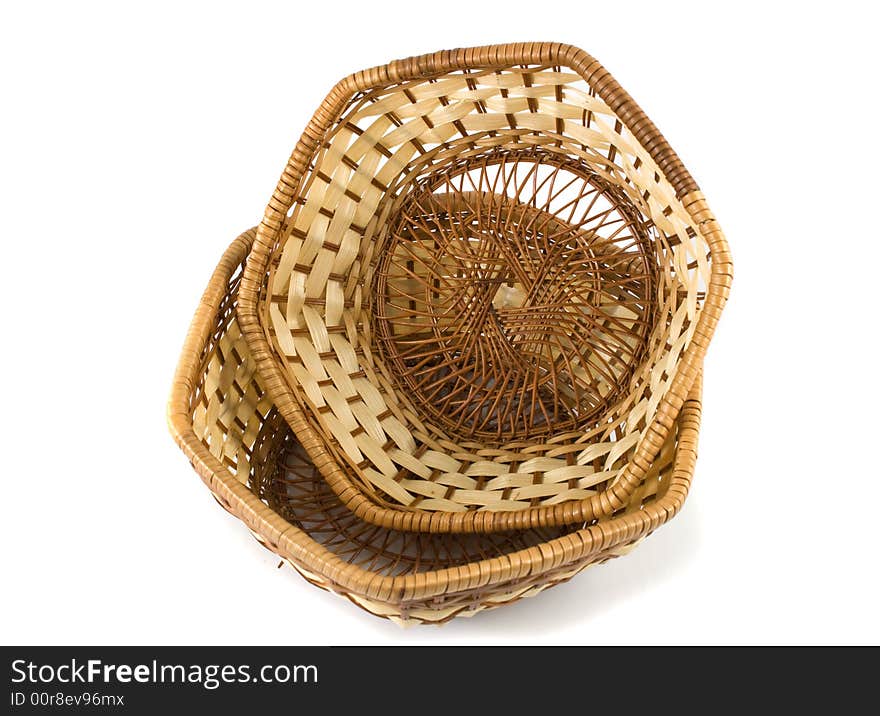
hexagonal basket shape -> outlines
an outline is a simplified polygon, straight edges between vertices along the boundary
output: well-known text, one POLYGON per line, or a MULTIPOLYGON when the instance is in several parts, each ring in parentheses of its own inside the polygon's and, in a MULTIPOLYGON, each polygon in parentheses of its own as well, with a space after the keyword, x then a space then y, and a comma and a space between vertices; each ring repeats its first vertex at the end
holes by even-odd
POLYGON ((352 75, 339 82, 316 112, 294 151, 263 219, 242 283, 239 320, 270 396, 333 491, 360 518, 384 527, 425 532, 478 532, 583 523, 625 507, 666 440, 697 373, 729 289, 733 269, 725 240, 693 179, 649 119, 598 62, 581 50, 560 44, 532 43, 452 50, 398 61, 352 75))
POLYGON ((698 378, 661 451, 631 495, 629 502, 610 516, 586 524, 538 528, 502 533, 429 535, 388 529, 362 521, 333 493, 276 409, 238 326, 235 310, 243 263, 256 231, 251 230, 232 243, 215 272, 194 317, 177 369, 168 411, 169 425, 176 440, 220 504, 243 522, 260 542, 290 564, 311 583, 341 595, 374 614, 402 623, 438 623, 518 600, 565 581, 585 568, 625 553, 679 511, 687 495, 695 462, 700 413, 698 378))

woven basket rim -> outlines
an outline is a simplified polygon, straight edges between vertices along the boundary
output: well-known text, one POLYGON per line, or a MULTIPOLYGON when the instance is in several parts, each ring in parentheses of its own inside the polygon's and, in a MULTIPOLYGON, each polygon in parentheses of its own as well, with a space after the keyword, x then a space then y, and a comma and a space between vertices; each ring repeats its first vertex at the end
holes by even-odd
POLYGON ((271 395, 283 417, 294 428, 331 487, 359 517, 368 522, 396 529, 431 532, 492 531, 542 525, 573 524, 613 512, 625 503, 662 446, 700 370, 705 352, 728 294, 733 273, 728 245, 698 186, 654 124, 605 69, 582 49, 560 43, 516 43, 442 51, 399 60, 349 75, 336 84, 315 113, 294 150, 267 207, 243 277, 237 312, 241 328, 271 395), (578 72, 623 121, 654 158, 675 190, 684 208, 703 231, 711 253, 711 275, 691 342, 680 357, 677 371, 633 457, 618 480, 607 489, 588 498, 551 505, 535 506, 511 512, 485 510, 461 512, 428 512, 381 504, 362 490, 324 444, 323 437, 306 422, 299 396, 290 385, 272 352, 259 317, 260 293, 272 249, 284 220, 295 199, 295 187, 326 130, 354 93, 378 85, 468 68, 554 62, 578 72))
POLYGON ((310 537, 307 533, 283 519, 242 484, 205 447, 193 430, 189 401, 197 380, 203 348, 210 339, 219 306, 226 293, 228 281, 246 256, 255 232, 251 229, 238 237, 224 253, 201 299, 189 329, 177 366, 167 409, 168 425, 175 440, 207 486, 226 509, 243 521, 260 542, 282 557, 324 577, 343 590, 349 590, 370 599, 403 602, 505 583, 512 580, 535 576, 621 544, 631 542, 651 532, 677 513, 685 501, 694 470, 700 421, 701 377, 697 378, 678 418, 680 433, 669 487, 664 495, 635 512, 614 517, 561 537, 505 555, 463 565, 403 576, 384 576, 346 562, 310 537))

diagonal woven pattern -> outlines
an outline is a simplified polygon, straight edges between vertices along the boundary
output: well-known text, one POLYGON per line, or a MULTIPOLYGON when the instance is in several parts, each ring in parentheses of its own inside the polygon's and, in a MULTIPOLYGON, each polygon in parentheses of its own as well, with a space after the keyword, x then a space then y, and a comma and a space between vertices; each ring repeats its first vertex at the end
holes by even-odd
POLYGON ((332 492, 269 399, 234 314, 243 262, 256 232, 251 230, 234 242, 215 271, 192 324, 175 376, 168 421, 175 438, 221 505, 243 521, 261 543, 278 554, 313 584, 340 594, 373 614, 403 623, 439 623, 532 596, 567 580, 586 567, 626 553, 642 538, 672 517, 685 501, 693 470, 699 419, 699 380, 660 454, 633 493, 632 500, 613 515, 587 525, 542 528, 509 533, 428 535, 392 530, 362 521, 332 492))
POLYGON ((242 284, 241 327, 276 405, 332 488, 360 518, 389 527, 436 532, 496 530, 586 521, 624 506, 665 440, 696 374, 728 290, 732 270, 726 243, 694 182, 648 118, 594 59, 574 47, 538 43, 458 50, 399 61, 345 78, 329 95, 299 142, 265 216, 242 284))

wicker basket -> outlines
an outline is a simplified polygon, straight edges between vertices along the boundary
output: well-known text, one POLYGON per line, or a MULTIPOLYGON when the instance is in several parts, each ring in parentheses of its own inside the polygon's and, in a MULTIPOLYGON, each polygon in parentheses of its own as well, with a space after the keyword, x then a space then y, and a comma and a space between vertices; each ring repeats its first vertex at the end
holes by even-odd
POLYGON ((291 432, 266 391, 236 320, 235 309, 242 268, 256 231, 250 230, 237 239, 225 253, 206 290, 193 321, 177 368, 168 413, 170 428, 176 440, 221 505, 244 522, 258 540, 289 563, 311 583, 344 596, 374 614, 400 622, 440 622, 517 600, 567 580, 584 568, 627 552, 632 546, 677 513, 686 498, 695 462, 700 413, 700 383, 699 376, 654 464, 631 493, 631 500, 612 515, 587 525, 546 527, 508 533, 427 535, 391 530, 362 521, 331 491, 291 432))
POLYGON ((433 533, 481 532, 581 524, 628 507, 661 449, 695 380, 728 291, 733 269, 726 243, 695 182, 652 123, 598 62, 581 50, 560 44, 530 43, 454 50, 402 60, 346 77, 331 91, 302 135, 267 209, 242 281, 239 321, 269 395, 330 487, 359 518, 384 527, 433 533))

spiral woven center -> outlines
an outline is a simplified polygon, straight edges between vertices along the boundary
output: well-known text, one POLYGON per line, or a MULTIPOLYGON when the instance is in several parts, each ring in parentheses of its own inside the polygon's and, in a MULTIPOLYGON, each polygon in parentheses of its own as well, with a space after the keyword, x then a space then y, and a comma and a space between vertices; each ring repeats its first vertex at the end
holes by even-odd
POLYGON ((622 190, 584 167, 557 162, 535 154, 504 153, 473 160, 423 180, 398 210, 376 271, 375 327, 380 350, 395 379, 424 417, 451 435, 464 439, 506 441, 581 428, 605 410, 622 392, 640 360, 651 323, 653 266, 647 230, 622 190))

